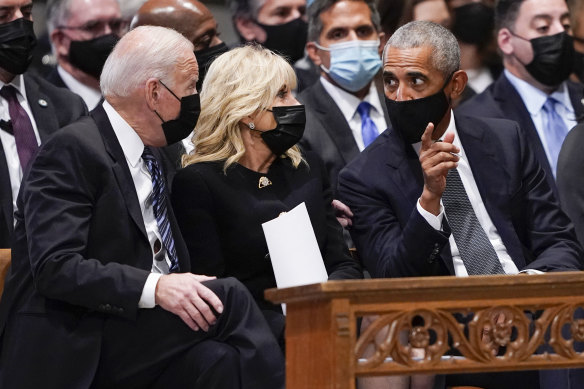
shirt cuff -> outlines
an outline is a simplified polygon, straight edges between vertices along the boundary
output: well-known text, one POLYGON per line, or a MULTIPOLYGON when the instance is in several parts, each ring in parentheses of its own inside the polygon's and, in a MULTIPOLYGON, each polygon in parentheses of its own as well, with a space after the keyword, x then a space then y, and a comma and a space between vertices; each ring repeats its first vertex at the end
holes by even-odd
POLYGON ((162 274, 156 273, 150 273, 148 276, 143 288, 143 289, 138 305, 139 308, 153 308, 156 306, 155 301, 155 293, 157 284, 162 274))
POLYGON ((524 273, 529 275, 540 274, 545 274, 545 272, 539 270, 533 269, 525 269, 519 272, 519 274, 520 274, 524 273))
POLYGON ((418 199, 417 204, 417 209, 420 214, 428 223, 431 227, 438 231, 442 231, 442 224, 444 213, 444 209, 442 204, 440 204, 440 211, 438 215, 435 215, 425 210, 420 204, 420 199, 418 199))

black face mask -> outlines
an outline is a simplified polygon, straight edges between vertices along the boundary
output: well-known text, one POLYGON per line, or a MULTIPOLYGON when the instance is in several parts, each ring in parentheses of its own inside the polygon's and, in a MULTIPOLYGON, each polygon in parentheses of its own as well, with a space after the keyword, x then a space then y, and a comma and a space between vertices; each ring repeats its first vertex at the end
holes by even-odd
POLYGON ((194 130, 200 114, 200 98, 199 94, 190 95, 180 98, 161 81, 159 81, 174 97, 180 101, 181 105, 180 111, 177 118, 169 121, 164 121, 158 112, 154 111, 162 122, 162 126, 167 143, 169 145, 179 142, 184 139, 194 130))
POLYGON ((33 49, 36 45, 36 37, 34 33, 32 21, 22 18, 6 23, 0 25, 0 67, 12 74, 16 75, 24 73, 32 61, 32 56, 33 49))
POLYGON ((220 44, 201 50, 194 52, 198 64, 199 70, 199 79, 197 83, 197 90, 200 91, 207 71, 212 62, 220 55, 230 50, 224 42, 220 43, 220 44))
POLYGON ((435 127, 440 123, 450 106, 448 101, 444 92, 444 88, 451 78, 449 77, 445 85, 435 94, 422 98, 413 100, 397 101, 392 100, 385 97, 385 102, 391 123, 394 129, 398 131, 408 143, 413 144, 421 141, 421 138, 427 126, 431 121, 435 127))
POLYGON ((454 23, 452 29, 453 34, 462 42, 476 45, 481 47, 487 44, 493 35, 494 27, 494 9, 482 3, 473 2, 459 7, 453 8, 454 18, 454 23))
MULTIPOLYGON (((529 40, 532 46, 534 58, 529 64, 524 65, 529 74, 542 84, 549 86, 556 86, 567 79, 572 71, 574 58, 574 53, 573 38, 564 32, 549 36, 545 36, 529 40)), ((528 40, 514 34, 512 34, 521 39, 528 40)))
POLYGON ((262 45, 267 48, 285 57, 291 64, 304 57, 304 50, 307 40, 308 24, 300 18, 298 18, 287 23, 278 25, 267 25, 255 22, 266 31, 267 39, 262 45))
POLYGON ((69 52, 69 61, 72 65, 99 80, 104 65, 109 55, 112 51, 114 47, 120 39, 116 34, 108 34, 90 40, 80 41, 71 41, 69 52))
POLYGON ((574 72, 582 84, 583 82, 584 84, 584 53, 583 53, 576 51, 574 53, 574 63, 573 74, 574 72))
POLYGON ((300 140, 304 132, 306 120, 304 105, 297 105, 293 106, 283 106, 273 107, 271 111, 278 125, 274 129, 265 131, 255 130, 261 133, 261 137, 273 153, 278 156, 283 154, 300 140))

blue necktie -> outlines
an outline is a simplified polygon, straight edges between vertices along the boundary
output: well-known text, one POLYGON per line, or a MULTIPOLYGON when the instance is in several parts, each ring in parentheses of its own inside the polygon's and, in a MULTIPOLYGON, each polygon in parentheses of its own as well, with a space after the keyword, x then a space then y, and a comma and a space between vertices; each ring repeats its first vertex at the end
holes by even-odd
POLYGON ((379 133, 377 127, 369 115, 371 107, 372 107, 370 103, 364 101, 359 104, 357 111, 361 118, 361 129, 364 146, 366 147, 375 140, 379 133))
POLYGON ((153 190, 152 196, 153 208, 159 231, 164 245, 171 263, 170 269, 170 273, 179 271, 179 265, 173 237, 168 218, 166 196, 165 181, 158 163, 152 152, 148 146, 145 146, 142 156, 151 175, 153 190))
POLYGON ((549 96, 543 107, 545 114, 545 138, 551 158, 551 168, 555 178, 558 157, 562 144, 568 132, 568 130, 561 116, 555 111, 555 105, 560 103, 555 99, 549 96))

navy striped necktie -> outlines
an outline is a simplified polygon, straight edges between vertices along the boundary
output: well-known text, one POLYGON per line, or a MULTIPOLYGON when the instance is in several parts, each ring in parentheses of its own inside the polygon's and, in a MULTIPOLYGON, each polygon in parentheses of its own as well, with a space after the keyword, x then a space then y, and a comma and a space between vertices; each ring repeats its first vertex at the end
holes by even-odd
POLYGON ((162 240, 171 263, 170 272, 179 272, 179 264, 176 252, 175 245, 170 226, 168 215, 166 196, 165 180, 157 160, 148 146, 145 146, 142 156, 151 175, 153 188, 152 199, 154 213, 162 240))

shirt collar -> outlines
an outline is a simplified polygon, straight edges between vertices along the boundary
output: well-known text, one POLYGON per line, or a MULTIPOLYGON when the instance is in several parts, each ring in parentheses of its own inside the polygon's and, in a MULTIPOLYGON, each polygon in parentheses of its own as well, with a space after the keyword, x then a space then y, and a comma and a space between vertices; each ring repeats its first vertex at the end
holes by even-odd
POLYGON ((381 115, 383 115, 381 104, 374 82, 371 82, 367 95, 361 100, 352 94, 335 85, 328 81, 325 77, 321 76, 320 81, 325 89, 338 106, 345 118, 347 122, 351 121, 356 113, 358 105, 363 101, 367 102, 381 115))
POLYGON ((140 161, 144 150, 144 144, 136 132, 119 114, 107 101, 103 101, 103 107, 109 119, 115 134, 121 146, 128 163, 135 168, 140 161))
POLYGON ((0 89, 4 87, 5 85, 9 85, 13 86, 26 100, 26 92, 24 84, 24 79, 22 74, 20 75, 15 76, 13 80, 7 84, 1 81, 0 82, 0 89))
POLYGON ((101 91, 90 87, 80 82, 67 72, 62 67, 58 66, 57 69, 59 75, 68 89, 82 97, 86 104, 89 108, 91 110, 96 107, 101 99, 101 91))
POLYGON ((539 113, 548 98, 551 97, 560 102, 569 113, 574 113, 573 107, 570 98, 566 82, 562 82, 558 88, 549 96, 544 92, 525 81, 517 77, 506 69, 505 68, 504 73, 508 80, 515 88, 521 97, 530 114, 533 115, 539 113))

